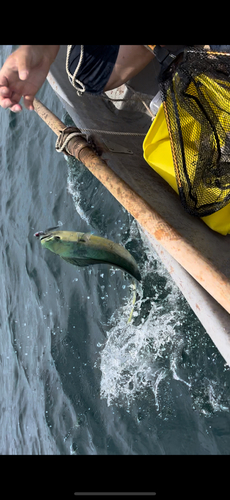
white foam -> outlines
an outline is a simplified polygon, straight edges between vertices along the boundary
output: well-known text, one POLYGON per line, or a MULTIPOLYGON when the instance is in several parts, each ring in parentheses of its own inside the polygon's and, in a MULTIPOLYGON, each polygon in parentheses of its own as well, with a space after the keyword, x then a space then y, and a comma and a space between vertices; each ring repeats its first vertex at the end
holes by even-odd
MULTIPOLYGON (((81 196, 79 188, 80 188, 80 181, 78 177, 78 172, 81 168, 81 165, 79 161, 76 168, 76 160, 73 159, 65 155, 66 156, 64 156, 66 160, 68 165, 67 186, 67 191, 71 194, 77 212, 81 218, 83 220, 89 224, 90 224, 89 218, 87 216, 82 208, 80 203, 81 201, 81 196), (78 171, 76 170, 78 167, 78 171)), ((82 168, 86 168, 84 167, 82 166, 82 168)))
MULTIPOLYGON (((167 298, 168 307, 166 312, 161 302, 156 302, 157 294, 152 301, 150 296, 143 298, 144 290, 140 284, 137 289, 139 297, 136 303, 131 324, 127 325, 127 319, 132 306, 132 291, 125 305, 120 307, 111 318, 111 325, 105 345, 100 354, 100 368, 102 373, 101 384, 101 397, 106 399, 108 405, 114 404, 123 405, 127 408, 135 398, 146 390, 151 390, 157 410, 161 410, 158 395, 160 383, 167 377, 174 378, 190 386, 188 382, 177 375, 176 362, 178 355, 178 345, 180 350, 179 334, 174 330, 181 316, 181 311, 177 304, 179 293, 177 288, 168 276, 168 281, 166 287, 170 287, 171 290, 167 298), (148 313, 143 315, 143 306, 147 301, 151 303, 151 308, 148 313)), ((155 261, 155 255, 145 243, 145 251, 149 256, 141 272, 143 278, 147 277, 155 261)), ((135 223, 132 223, 130 238, 137 236, 138 229, 135 223)), ((163 266, 157 261, 157 275, 165 274, 163 266)))
MULTIPOLYGON (((103 350, 101 352, 101 361, 100 368, 102 373, 101 386, 101 397, 106 398, 108 405, 121 402, 127 407, 132 402, 139 393, 148 388, 152 391, 157 409, 159 410, 158 395, 158 391, 159 385, 167 376, 172 375, 172 368, 168 362, 169 352, 177 348, 178 335, 176 335, 172 325, 172 314, 168 313, 158 316, 157 307, 152 308, 147 319, 141 318, 143 321, 136 327, 133 322, 127 326, 127 310, 130 306, 129 302, 126 306, 120 308, 116 322, 109 331, 107 340, 103 350)), ((173 376, 179 380, 183 380, 176 375, 176 365, 173 365, 173 376)), ((139 307, 141 306, 141 298, 139 301, 139 307)), ((136 305, 136 314, 138 305, 136 305)))
MULTIPOLYGON (((159 417, 163 417, 169 406, 173 409, 169 388, 173 380, 187 387, 193 402, 193 408, 207 417, 218 411, 230 411, 230 399, 218 383, 204 376, 203 366, 191 363, 194 358, 194 340, 197 336, 197 349, 202 348, 199 344, 199 331, 190 337, 188 332, 183 329, 190 310, 183 301, 181 293, 153 250, 146 237, 134 221, 130 227, 130 234, 129 239, 141 237, 147 259, 141 269, 143 285, 139 284, 137 290, 139 297, 135 305, 131 324, 126 324, 131 310, 133 294, 130 286, 130 293, 125 303, 112 315, 106 342, 100 353, 100 358, 97 364, 101 371, 101 383, 100 392, 101 398, 105 398, 108 405, 115 405, 124 407, 127 411, 134 402, 147 397, 149 403, 154 405, 159 417), (153 275, 158 279, 163 277, 167 280, 164 285, 164 297, 160 301, 160 294, 162 290, 153 284, 153 275), (183 360, 183 355, 188 356, 189 362, 183 360)), ((178 385, 178 394, 182 391, 178 385)), ((199 359, 198 353, 195 359, 199 359)))

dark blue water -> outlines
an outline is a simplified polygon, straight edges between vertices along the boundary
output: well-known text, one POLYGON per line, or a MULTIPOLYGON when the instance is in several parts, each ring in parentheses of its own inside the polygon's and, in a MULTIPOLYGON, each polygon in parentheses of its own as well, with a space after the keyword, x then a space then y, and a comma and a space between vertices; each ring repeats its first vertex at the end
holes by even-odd
MULTIPOLYGON (((92 176, 83 165, 72 159, 67 159, 55 151, 55 136, 34 112, 24 111, 16 114, 0 109, 1 131, 0 137, 1 157, 0 181, 1 237, 0 352, 0 453, 14 455, 196 455, 230 454, 230 373, 222 358, 148 243, 140 228, 132 218, 92 176), (34 237, 35 232, 58 224, 63 225, 63 229, 89 232, 109 238, 126 246, 138 261, 144 282, 138 286, 138 295, 132 322, 127 325, 132 303, 132 280, 120 270, 103 264, 83 269, 72 266, 42 247, 34 237)), ((45 83, 38 96, 57 115, 67 123, 69 119, 49 85, 45 83)), ((11 51, 11 47, 2 47, 0 53, 0 66, 11 51)))

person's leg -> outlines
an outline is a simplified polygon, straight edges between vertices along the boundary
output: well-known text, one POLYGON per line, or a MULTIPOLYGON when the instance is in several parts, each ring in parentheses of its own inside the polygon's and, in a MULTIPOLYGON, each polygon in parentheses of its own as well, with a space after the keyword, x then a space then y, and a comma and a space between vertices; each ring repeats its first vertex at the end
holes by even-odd
POLYGON ((117 59, 112 72, 108 81, 103 91, 111 90, 121 85, 130 79, 141 71, 152 59, 153 61, 154 55, 143 45, 120 45, 118 54, 117 59))

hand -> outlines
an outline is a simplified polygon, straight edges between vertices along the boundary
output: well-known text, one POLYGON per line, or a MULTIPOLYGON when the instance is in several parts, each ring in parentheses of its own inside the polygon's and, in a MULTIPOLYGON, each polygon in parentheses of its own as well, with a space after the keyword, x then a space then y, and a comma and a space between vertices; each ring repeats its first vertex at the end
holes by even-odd
POLYGON ((0 106, 7 108, 14 112, 18 112, 22 110, 22 106, 18 103, 23 95, 24 100, 24 104, 27 109, 33 110, 33 98, 44 82, 51 66, 57 55, 59 49, 59 45, 22 45, 8 57, 0 71, 0 106))

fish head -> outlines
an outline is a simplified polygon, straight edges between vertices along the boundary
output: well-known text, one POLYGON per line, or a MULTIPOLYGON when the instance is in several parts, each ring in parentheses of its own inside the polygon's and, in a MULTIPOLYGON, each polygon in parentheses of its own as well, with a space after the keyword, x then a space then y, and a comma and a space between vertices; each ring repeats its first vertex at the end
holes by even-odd
POLYGON ((64 231, 58 231, 56 227, 52 228, 50 228, 44 231, 40 231, 35 233, 35 237, 39 238, 40 241, 42 246, 57 254, 61 255, 64 251, 63 244, 65 245, 66 241, 65 242, 66 238, 63 235, 64 231))
POLYGON ((80 233, 65 231, 58 230, 57 231, 58 227, 53 227, 55 228, 50 228, 44 231, 39 231, 34 234, 35 237, 39 238, 42 246, 57 254, 61 256, 68 255, 74 243, 76 244, 78 240, 78 236, 80 233))

